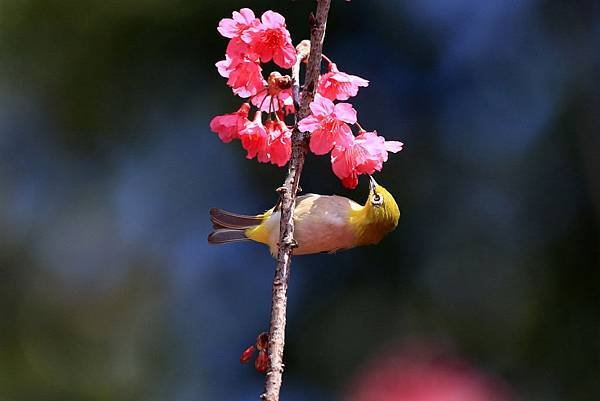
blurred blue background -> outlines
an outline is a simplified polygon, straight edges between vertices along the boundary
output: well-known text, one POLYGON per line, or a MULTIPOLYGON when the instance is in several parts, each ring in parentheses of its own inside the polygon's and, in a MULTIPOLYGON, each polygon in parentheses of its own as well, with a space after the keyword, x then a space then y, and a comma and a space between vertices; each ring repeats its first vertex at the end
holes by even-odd
MULTIPOLYGON (((7 0, 0 2, 0 400, 256 400, 263 388, 263 376, 238 361, 240 354, 268 324, 274 262, 264 247, 252 243, 210 248, 205 240, 210 228, 207 211, 214 206, 249 214, 272 207, 286 170, 246 160, 238 142, 225 145, 207 127, 212 116, 236 110, 239 104, 213 65, 223 57, 226 42, 216 31, 218 20, 247 5, 259 15, 269 8, 284 14, 295 43, 308 37, 307 15, 315 6, 313 1, 268 2, 124 0, 120 1, 7 0)), ((436 344, 503 383, 523 400, 600 400, 600 286, 599 260, 600 176, 600 5, 597 1, 523 0, 409 1, 333 2, 324 51, 342 70, 371 80, 353 101, 362 125, 406 146, 375 177, 394 193, 403 213, 398 229, 378 245, 331 255, 295 257, 291 277, 284 400, 341 400, 371 360, 393 344, 416 340, 436 344)), ((343 194, 362 202, 366 195, 365 179, 356 191, 346 192, 331 171, 328 158, 310 156, 301 183, 306 192, 343 194)))

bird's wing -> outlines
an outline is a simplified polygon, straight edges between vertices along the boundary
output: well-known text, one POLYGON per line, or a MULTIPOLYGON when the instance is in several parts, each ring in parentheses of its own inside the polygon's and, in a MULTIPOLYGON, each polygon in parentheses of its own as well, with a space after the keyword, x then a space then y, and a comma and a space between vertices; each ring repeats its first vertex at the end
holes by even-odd
POLYGON ((301 196, 298 196, 296 199, 296 204, 303 202, 309 199, 315 199, 321 196, 321 195, 316 194, 312 193, 308 193, 301 196))
POLYGON ((218 229, 224 228, 231 229, 246 229, 261 224, 263 217, 261 216, 251 216, 238 214, 230 212, 217 208, 211 208, 209 212, 211 221, 213 224, 213 228, 218 229))

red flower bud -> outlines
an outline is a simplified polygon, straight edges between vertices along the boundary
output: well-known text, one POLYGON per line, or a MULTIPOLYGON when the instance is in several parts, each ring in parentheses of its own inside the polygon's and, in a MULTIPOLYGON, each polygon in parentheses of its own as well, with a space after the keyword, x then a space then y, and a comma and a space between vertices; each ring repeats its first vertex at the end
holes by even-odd
POLYGON ((256 340, 256 347, 259 351, 263 351, 267 350, 268 344, 268 333, 264 332, 263 332, 258 335, 258 336, 256 340))
POLYGON ((255 361, 255 368, 258 372, 265 373, 266 373, 269 368, 269 360, 266 351, 260 350, 262 351, 259 351, 258 355, 255 361))
POLYGON ((250 346, 243 351, 240 357, 240 362, 243 364, 249 362, 252 357, 255 350, 255 348, 254 346, 250 346))

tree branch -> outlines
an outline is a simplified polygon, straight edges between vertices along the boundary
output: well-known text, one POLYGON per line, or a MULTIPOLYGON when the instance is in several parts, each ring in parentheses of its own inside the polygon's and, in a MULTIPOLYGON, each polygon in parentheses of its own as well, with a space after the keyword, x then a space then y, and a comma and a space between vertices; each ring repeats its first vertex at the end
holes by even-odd
MULTIPOLYGON (((288 284, 289 280, 292 250, 297 246, 293 237, 294 229, 293 214, 300 177, 307 149, 307 136, 299 130, 295 125, 292 135, 292 153, 288 168, 288 173, 283 186, 280 190, 281 198, 281 209, 279 247, 276 267, 272 290, 272 303, 270 323, 268 351, 270 367, 266 376, 265 391, 260 397, 266 401, 279 401, 283 369, 283 354, 285 342, 285 333, 288 284)), ((310 48, 300 108, 296 116, 296 122, 309 115, 309 105, 313 100, 320 72, 322 48, 326 27, 327 18, 331 0, 317 0, 317 6, 316 15, 311 16, 311 31, 310 48)), ((298 60, 292 71, 295 86, 294 93, 298 95, 299 75, 299 64, 306 55, 307 46, 298 47, 298 60)))

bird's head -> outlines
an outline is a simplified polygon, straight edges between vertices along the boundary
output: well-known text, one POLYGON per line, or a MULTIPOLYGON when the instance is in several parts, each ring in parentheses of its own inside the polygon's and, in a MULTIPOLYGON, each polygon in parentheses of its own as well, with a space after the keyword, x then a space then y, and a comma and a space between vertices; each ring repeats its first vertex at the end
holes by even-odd
POLYGON ((359 229, 361 241, 366 244, 379 242, 385 235, 396 228, 400 215, 400 210, 393 196, 383 187, 376 182, 371 176, 370 179, 370 187, 368 199, 361 210, 357 214, 355 222, 357 228, 359 229))

